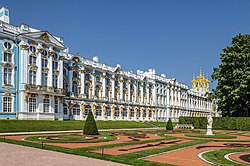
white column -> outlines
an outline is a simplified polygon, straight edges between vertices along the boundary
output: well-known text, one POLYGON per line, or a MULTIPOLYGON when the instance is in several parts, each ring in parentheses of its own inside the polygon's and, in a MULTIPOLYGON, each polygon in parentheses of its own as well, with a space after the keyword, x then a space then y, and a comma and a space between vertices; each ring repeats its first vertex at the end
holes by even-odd
POLYGON ((141 103, 142 103, 146 102, 144 101, 144 97, 143 84, 141 84, 140 86, 140 90, 141 94, 140 92, 141 96, 140 95, 141 98, 141 103))
POLYGON ((36 62, 38 69, 37 67, 37 71, 36 84, 38 85, 42 85, 41 79, 42 73, 42 66, 41 53, 42 52, 38 51, 37 58, 37 62, 36 62))
POLYGON ((52 86, 53 72, 52 60, 52 56, 50 55, 48 58, 49 63, 49 67, 48 78, 48 86, 52 86))
POLYGON ((81 92, 80 93, 83 98, 85 96, 84 92, 85 86, 85 74, 83 69, 80 73, 82 74, 80 74, 81 86, 81 92))
POLYGON ((91 76, 92 76, 92 98, 96 98, 95 93, 95 85, 96 81, 95 80, 95 76, 93 72, 91 76))
POLYGON ((130 86, 131 84, 129 80, 128 87, 128 100, 130 103, 131 97, 130 99, 131 95, 131 91, 130 86))
POLYGON ((53 96, 51 97, 50 98, 50 113, 54 113, 54 99, 55 101, 54 96, 53 96))
POLYGON ((178 106, 181 106, 181 95, 180 88, 178 88, 178 106))
POLYGON ((135 89, 134 87, 135 99, 136 104, 138 101, 137 99, 138 95, 138 83, 137 83, 134 85, 135 89))
POLYGON ((155 83, 153 86, 153 95, 152 93, 153 97, 153 105, 157 105, 157 88, 155 83))
POLYGON ((20 82, 21 84, 28 83, 28 62, 29 64, 28 57, 28 46, 26 42, 22 40, 19 45, 20 51, 20 65, 21 63, 20 70, 20 75, 22 75, 22 77, 20 77, 20 82))
POLYGON ((114 75, 111 80, 112 90, 112 97, 111 97, 113 101, 115 97, 115 80, 114 75))
POLYGON ((120 99, 117 100, 125 100, 125 98, 123 98, 123 80, 120 80, 120 99))
POLYGON ((63 87, 63 57, 60 56, 59 65, 59 73, 58 77, 59 75, 58 82, 58 88, 62 89, 63 87))
POLYGON ((102 85, 103 93, 102 97, 106 99, 107 95, 106 97, 106 73, 103 73, 102 80, 102 85))
POLYGON ((70 66, 69 73, 68 81, 69 83, 69 90, 68 91, 70 92, 70 96, 72 96, 73 95, 72 90, 72 82, 73 76, 73 72, 70 66))
POLYGON ((147 101, 145 101, 147 105, 148 104, 150 103, 150 95, 149 90, 150 86, 148 84, 146 87, 146 91, 147 95, 146 93, 147 97, 147 101))
POLYGON ((174 105, 174 87, 172 85, 171 90, 171 105, 174 105))

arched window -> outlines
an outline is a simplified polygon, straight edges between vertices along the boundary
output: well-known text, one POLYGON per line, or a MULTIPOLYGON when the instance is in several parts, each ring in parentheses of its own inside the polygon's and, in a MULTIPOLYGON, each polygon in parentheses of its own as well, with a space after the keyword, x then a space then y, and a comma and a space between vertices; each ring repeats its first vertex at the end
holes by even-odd
POLYGON ((131 109, 130 112, 130 117, 134 117, 135 114, 134 109, 131 109))
POLYGON ((8 42, 4 42, 4 47, 7 49, 11 49, 11 44, 8 42))
POLYGON ((87 83, 85 83, 85 87, 84 92, 85 94, 87 99, 89 99, 90 95, 89 96, 90 92, 90 85, 87 83))
POLYGON ((45 56, 46 57, 48 53, 46 50, 43 50, 42 52, 42 56, 45 56))
POLYGON ((53 57, 56 61, 58 59, 58 55, 59 54, 55 53, 54 52, 53 57))
POLYGON ((90 74, 85 74, 85 80, 91 80, 90 74))
POLYGON ((123 94, 122 99, 125 100, 126 100, 126 92, 128 91, 124 90, 123 89, 123 94))
POLYGON ((90 110, 91 112, 91 106, 87 105, 86 107, 85 105, 84 115, 87 116, 89 112, 90 110))
POLYGON ((77 81, 73 81, 72 86, 72 91, 75 96, 78 96, 79 92, 78 91, 78 82, 77 81))
POLYGON ((5 42, 4 45, 5 49, 9 50, 5 52, 4 53, 3 61, 6 62, 10 62, 11 64, 12 60, 12 54, 10 50, 11 48, 11 44, 9 42, 5 42))
POLYGON ((31 53, 35 53, 36 52, 36 48, 34 46, 30 46, 29 49, 29 50, 31 53))
POLYGON ((109 117, 111 116, 111 109, 112 108, 108 107, 106 109, 106 116, 109 117))
POLYGON ((79 77, 79 73, 75 71, 73 73, 73 78, 77 77, 78 79, 79 77))
POLYGON ((127 117, 127 110, 125 108, 122 113, 123 118, 124 117, 127 117))
POLYGON ((98 85, 96 85, 95 91, 95 95, 98 99, 100 96, 100 86, 98 85))
POLYGON ((96 109, 96 116, 101 116, 102 114, 102 108, 99 106, 97 106, 96 109))
POLYGON ((115 88, 114 93, 114 99, 117 100, 118 100, 118 88, 115 88))
POLYGON ((77 104, 75 104, 72 109, 73 109, 73 115, 80 115, 80 106, 77 104))
POLYGON ((114 114, 114 115, 117 119, 119 116, 119 110, 120 109, 116 108, 114 114))
POLYGON ((146 111, 144 109, 143 114, 144 119, 146 116, 146 111))

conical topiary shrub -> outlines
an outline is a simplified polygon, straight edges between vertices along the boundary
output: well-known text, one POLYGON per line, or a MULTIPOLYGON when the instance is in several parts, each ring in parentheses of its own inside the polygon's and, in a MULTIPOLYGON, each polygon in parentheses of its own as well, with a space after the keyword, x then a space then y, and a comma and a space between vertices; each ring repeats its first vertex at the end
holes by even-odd
POLYGON ((166 130, 173 130, 173 125, 171 119, 169 118, 168 122, 167 120, 166 130))
POLYGON ((92 111, 89 111, 87 118, 85 122, 84 128, 83 130, 83 134, 90 135, 97 135, 99 134, 98 131, 97 127, 92 111))

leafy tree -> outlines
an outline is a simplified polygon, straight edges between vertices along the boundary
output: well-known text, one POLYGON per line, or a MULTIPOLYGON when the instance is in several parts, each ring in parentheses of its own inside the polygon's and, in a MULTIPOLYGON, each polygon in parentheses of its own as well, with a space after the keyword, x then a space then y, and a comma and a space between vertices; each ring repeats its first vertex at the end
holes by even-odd
POLYGON ((218 84, 215 90, 213 90, 211 96, 218 99, 218 107, 219 111, 222 111, 222 116, 250 116, 250 35, 244 35, 240 34, 232 38, 232 45, 227 47, 223 49, 223 53, 220 55, 221 63, 218 68, 214 68, 214 71, 212 76, 213 80, 218 80, 218 84))
POLYGON ((173 125, 171 119, 169 118, 168 122, 167 120, 166 130, 173 130, 173 125))
POLYGON ((83 133, 87 135, 97 135, 99 134, 98 131, 97 127, 92 111, 89 111, 87 118, 85 122, 84 129, 83 128, 83 133))

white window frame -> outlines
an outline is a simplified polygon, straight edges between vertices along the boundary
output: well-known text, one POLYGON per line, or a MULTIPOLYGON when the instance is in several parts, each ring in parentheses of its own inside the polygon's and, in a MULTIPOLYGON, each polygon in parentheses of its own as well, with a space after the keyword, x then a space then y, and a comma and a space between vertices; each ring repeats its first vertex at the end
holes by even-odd
POLYGON ((29 97, 28 100, 28 112, 36 112, 37 106, 37 98, 35 97, 29 97), (32 103, 31 101, 32 98, 32 103), (34 103, 35 100, 35 105, 34 103))
POLYGON ((29 80, 29 84, 36 84, 36 82, 37 78, 36 80, 37 71, 33 70, 29 70, 29 76, 28 74, 29 80), (31 74, 31 72, 32 72, 32 73, 31 74), (34 72, 34 73, 33 74, 33 72, 34 72))
POLYGON ((9 113, 13 112, 13 105, 14 107, 13 102, 13 97, 11 96, 2 96, 2 112, 5 113, 9 113), (10 103, 7 102, 6 106, 7 104, 7 111, 4 111, 4 104, 5 106, 4 100, 5 102, 4 98, 10 98, 11 99, 10 103), (8 111, 9 110, 11 111, 8 111))
POLYGON ((50 99, 48 98, 44 98, 43 101, 43 113, 49 113, 50 111, 50 99))
POLYGON ((13 78, 13 74, 14 76, 13 72, 13 68, 5 67, 3 67, 2 72, 3 73, 2 80, 2 85, 8 85, 13 85, 13 81, 14 83, 13 78), (5 82, 5 71, 3 70, 7 69, 7 81, 6 79, 7 83, 7 84, 5 82), (9 76, 8 70, 11 70, 11 76, 10 77, 12 78, 9 78, 9 76), (9 83, 9 79, 10 79, 11 83, 9 83))
POLYGON ((42 86, 48 86, 48 73, 42 72, 41 78, 42 76, 41 80, 42 86))
POLYGON ((59 107, 58 109, 59 105, 59 102, 57 98, 55 98, 54 101, 54 113, 59 113, 59 107))

